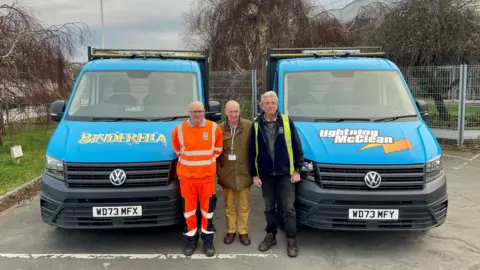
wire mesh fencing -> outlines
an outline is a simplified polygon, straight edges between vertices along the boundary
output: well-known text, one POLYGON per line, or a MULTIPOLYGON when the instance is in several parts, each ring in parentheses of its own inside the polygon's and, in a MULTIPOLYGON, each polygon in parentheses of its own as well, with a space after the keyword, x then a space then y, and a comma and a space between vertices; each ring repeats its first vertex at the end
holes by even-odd
POLYGON ((249 70, 247 71, 214 71, 210 72, 210 99, 220 102, 222 109, 222 119, 225 119, 225 104, 230 100, 236 100, 240 105, 241 117, 252 120, 254 117, 254 111, 252 105, 254 101, 253 97, 256 92, 256 70, 249 70))
POLYGON ((401 70, 415 99, 421 99, 427 102, 429 109, 429 116, 426 122, 439 141, 440 140, 456 141, 457 146, 462 146, 466 143, 476 142, 480 142, 480 66, 458 65, 456 66, 420 66, 402 67, 401 70))

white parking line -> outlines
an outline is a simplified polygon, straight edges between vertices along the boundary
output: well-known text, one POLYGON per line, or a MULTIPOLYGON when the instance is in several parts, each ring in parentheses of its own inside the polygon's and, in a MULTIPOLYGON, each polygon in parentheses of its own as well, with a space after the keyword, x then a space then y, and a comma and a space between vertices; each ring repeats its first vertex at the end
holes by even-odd
POLYGON ((459 170, 460 169, 466 165, 470 162, 475 160, 476 159, 480 156, 480 154, 478 154, 469 159, 466 159, 467 161, 461 165, 457 167, 453 167, 453 169, 459 170))
POLYGON ((142 260, 147 259, 234 259, 250 257, 251 258, 278 258, 278 255, 274 254, 217 254, 211 257, 208 257, 203 254, 195 254, 189 257, 182 254, 28 254, 6 253, 0 253, 0 258, 15 259, 81 259, 98 260, 125 259, 135 260, 136 259, 142 260))
POLYGON ((462 157, 453 155, 445 154, 443 154, 443 156, 453 158, 460 159, 468 161, 472 161, 476 159, 480 156, 480 154, 478 154, 474 156, 471 158, 462 157))

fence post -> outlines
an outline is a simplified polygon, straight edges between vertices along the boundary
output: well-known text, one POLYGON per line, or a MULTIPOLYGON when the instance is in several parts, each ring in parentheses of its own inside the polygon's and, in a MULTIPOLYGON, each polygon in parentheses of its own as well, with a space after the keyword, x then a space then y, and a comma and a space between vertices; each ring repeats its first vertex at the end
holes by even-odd
POLYGON ((256 110, 257 108, 257 72, 256 70, 252 70, 252 98, 251 102, 252 114, 252 120, 253 122, 257 114, 256 110))
POLYGON ((458 124, 457 143, 457 147, 459 147, 463 146, 464 142, 465 115, 466 96, 467 88, 467 65, 463 63, 460 67, 459 93, 458 110, 458 124))

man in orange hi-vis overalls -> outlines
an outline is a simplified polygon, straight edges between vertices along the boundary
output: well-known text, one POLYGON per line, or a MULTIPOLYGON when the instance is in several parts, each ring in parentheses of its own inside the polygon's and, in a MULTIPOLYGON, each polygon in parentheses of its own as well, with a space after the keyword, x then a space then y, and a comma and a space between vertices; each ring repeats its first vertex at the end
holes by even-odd
POLYGON ((201 102, 196 101, 191 103, 190 108, 190 118, 175 127, 172 133, 172 141, 173 147, 178 157, 177 168, 177 174, 179 178, 185 224, 184 232, 185 240, 184 254, 188 256, 192 255, 196 248, 199 235, 197 232, 197 220, 196 213, 198 200, 200 203, 200 208, 202 215, 201 229, 205 255, 211 257, 216 253, 213 244, 213 237, 215 230, 212 220, 217 199, 215 189, 216 159, 221 153, 223 149, 223 141, 222 130, 218 127, 216 123, 205 119, 205 109, 201 102))

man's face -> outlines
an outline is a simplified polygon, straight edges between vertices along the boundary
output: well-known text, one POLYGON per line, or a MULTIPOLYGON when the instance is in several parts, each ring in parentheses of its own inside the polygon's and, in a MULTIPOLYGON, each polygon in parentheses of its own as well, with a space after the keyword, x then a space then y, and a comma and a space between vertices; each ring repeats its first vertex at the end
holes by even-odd
POLYGON ((239 117, 240 111, 239 107, 233 105, 226 108, 226 115, 230 123, 235 123, 237 122, 239 117))
POLYGON ((268 96, 263 98, 262 109, 268 114, 273 114, 277 111, 278 105, 278 101, 276 97, 268 96))
POLYGON ((204 119, 205 115, 205 111, 203 107, 201 106, 195 105, 191 107, 189 112, 190 114, 190 118, 193 124, 195 125, 199 125, 204 119))

